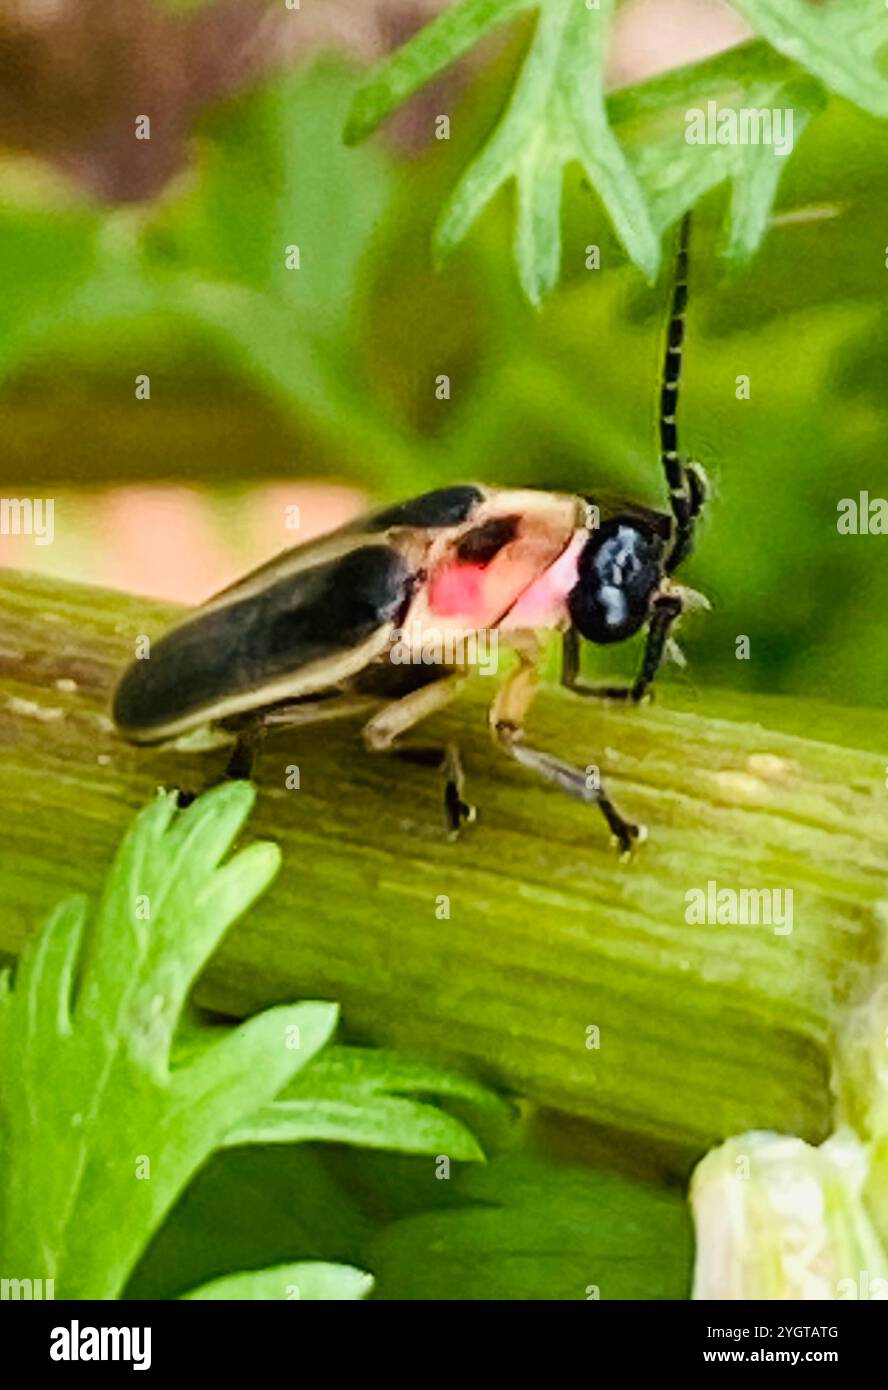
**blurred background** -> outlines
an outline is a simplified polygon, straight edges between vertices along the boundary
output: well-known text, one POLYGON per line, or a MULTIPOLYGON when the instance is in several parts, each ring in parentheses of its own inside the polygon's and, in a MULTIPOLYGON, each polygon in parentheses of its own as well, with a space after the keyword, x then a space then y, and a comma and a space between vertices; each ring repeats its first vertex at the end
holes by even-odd
MULTIPOLYGON (((527 26, 507 28, 418 96, 371 141, 346 149, 341 132, 355 83, 439 8, 435 0, 327 0, 292 10, 267 0, 6 0, 0 18, 0 410, 3 497, 54 498, 54 543, 0 534, 0 564, 195 603, 277 551, 340 523, 367 505, 459 479, 556 487, 593 494, 599 486, 662 504, 654 431, 667 277, 651 288, 628 263, 593 192, 577 174, 566 186, 562 283, 538 311, 523 298, 514 269, 512 190, 506 189, 442 268, 432 265, 431 230, 451 187, 498 117, 526 41, 527 26), (601 246, 601 269, 586 270, 585 247, 601 246), (450 116, 450 140, 435 139, 437 115, 450 116), (436 378, 449 376, 450 399, 437 399, 436 378), (149 116, 150 139, 136 139, 138 118, 149 116), (299 246, 299 269, 285 264, 291 246, 299 246)), ((687 684, 805 692, 846 704, 882 704, 888 673, 888 537, 837 533, 837 503, 862 491, 888 498, 885 292, 888 255, 888 139, 883 124, 833 97, 805 132, 782 177, 775 220, 752 266, 730 275, 716 253, 726 190, 712 191, 697 211, 681 422, 682 446, 708 468, 715 494, 697 552, 682 576, 709 595, 714 611, 686 628, 687 684), (749 637, 749 660, 736 659, 738 636, 749 637), (749 376, 749 399, 737 399, 737 376, 749 376)), ((742 21, 717 0, 633 0, 620 9, 609 66, 615 88, 730 46, 746 37, 742 21)), ((606 653, 608 670, 633 666, 638 653, 606 653)))

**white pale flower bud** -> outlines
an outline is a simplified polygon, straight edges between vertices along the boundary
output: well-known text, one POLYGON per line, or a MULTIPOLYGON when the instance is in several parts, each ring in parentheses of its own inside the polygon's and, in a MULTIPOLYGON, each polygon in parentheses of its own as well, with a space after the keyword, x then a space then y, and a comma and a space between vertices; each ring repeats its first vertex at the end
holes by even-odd
POLYGON ((733 1138, 705 1157, 694 1174, 690 1194, 697 1239, 693 1297, 699 1300, 795 1299, 799 1300, 888 1299, 888 1261, 861 1197, 868 1173, 869 1149, 848 1129, 842 1129, 817 1148, 800 1139, 767 1132, 753 1132, 733 1138))

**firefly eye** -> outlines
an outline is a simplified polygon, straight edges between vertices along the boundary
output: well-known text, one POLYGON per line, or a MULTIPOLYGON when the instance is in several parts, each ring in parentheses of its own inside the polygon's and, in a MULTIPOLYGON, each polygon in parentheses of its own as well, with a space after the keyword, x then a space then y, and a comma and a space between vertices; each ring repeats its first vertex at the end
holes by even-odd
POLYGON ((597 643, 608 643, 623 640, 637 631, 647 618, 652 594, 662 578, 663 539, 651 530, 640 527, 638 522, 615 520, 607 523, 591 537, 583 549, 579 558, 577 583, 568 596, 568 606, 571 620, 582 637, 597 643))

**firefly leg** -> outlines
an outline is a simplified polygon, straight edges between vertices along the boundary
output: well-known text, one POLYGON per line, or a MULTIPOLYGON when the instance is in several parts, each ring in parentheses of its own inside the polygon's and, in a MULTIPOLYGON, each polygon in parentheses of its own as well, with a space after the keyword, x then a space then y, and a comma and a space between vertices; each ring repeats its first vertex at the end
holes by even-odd
POLYGON ((225 769, 224 778, 235 780, 251 779, 255 758, 267 734, 267 727, 260 717, 239 733, 225 769))
POLYGON ((297 701, 268 709, 257 715, 237 731, 237 738, 224 774, 228 779, 248 779, 252 776, 254 761, 265 739, 270 732, 326 722, 331 720, 352 717, 377 707, 379 702, 365 697, 331 694, 323 699, 297 701))
MULTIPOLYGON (((289 729, 364 714, 379 706, 379 699, 334 692, 318 700, 305 699, 273 707, 250 717, 245 724, 242 717, 228 724, 220 720, 219 728, 236 734, 236 740, 224 772, 224 778, 234 780, 246 780, 252 777, 256 757, 268 734, 277 730, 289 729)), ((177 788, 177 803, 182 809, 195 800, 198 793, 177 788)))
POLYGON ((644 655, 640 672, 631 686, 593 686, 585 683, 579 673, 579 639, 575 629, 568 629, 563 635, 561 684, 573 693, 583 696, 618 701, 640 702, 651 686, 663 660, 671 628, 682 611, 682 600, 676 595, 666 595, 655 601, 648 625, 644 655))
POLYGON ((397 746, 396 740, 423 719, 450 704, 466 679, 461 673, 428 684, 389 704, 365 725, 363 734, 366 745, 371 751, 390 752, 406 761, 436 766, 443 771, 445 779, 444 804, 451 835, 455 837, 463 824, 475 820, 476 810, 463 800, 464 776, 458 749, 452 742, 443 748, 397 746))
POLYGON ((574 798, 598 806, 624 856, 630 854, 633 843, 645 839, 644 829, 625 820, 615 808, 601 786, 590 785, 588 775, 584 770, 546 752, 532 748, 524 743, 524 722, 538 685, 538 649, 528 641, 518 652, 519 664, 502 685, 490 710, 491 731, 499 747, 518 763, 574 798))

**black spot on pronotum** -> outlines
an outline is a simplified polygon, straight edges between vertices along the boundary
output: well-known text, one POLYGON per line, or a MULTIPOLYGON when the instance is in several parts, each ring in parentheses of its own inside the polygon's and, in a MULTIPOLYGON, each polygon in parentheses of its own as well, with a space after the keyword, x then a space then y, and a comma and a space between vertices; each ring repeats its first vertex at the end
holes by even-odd
POLYGON ((521 519, 515 515, 501 518, 494 518, 464 535, 460 541, 457 550, 458 559, 464 562, 484 565, 488 564, 503 547, 515 538, 521 519))

